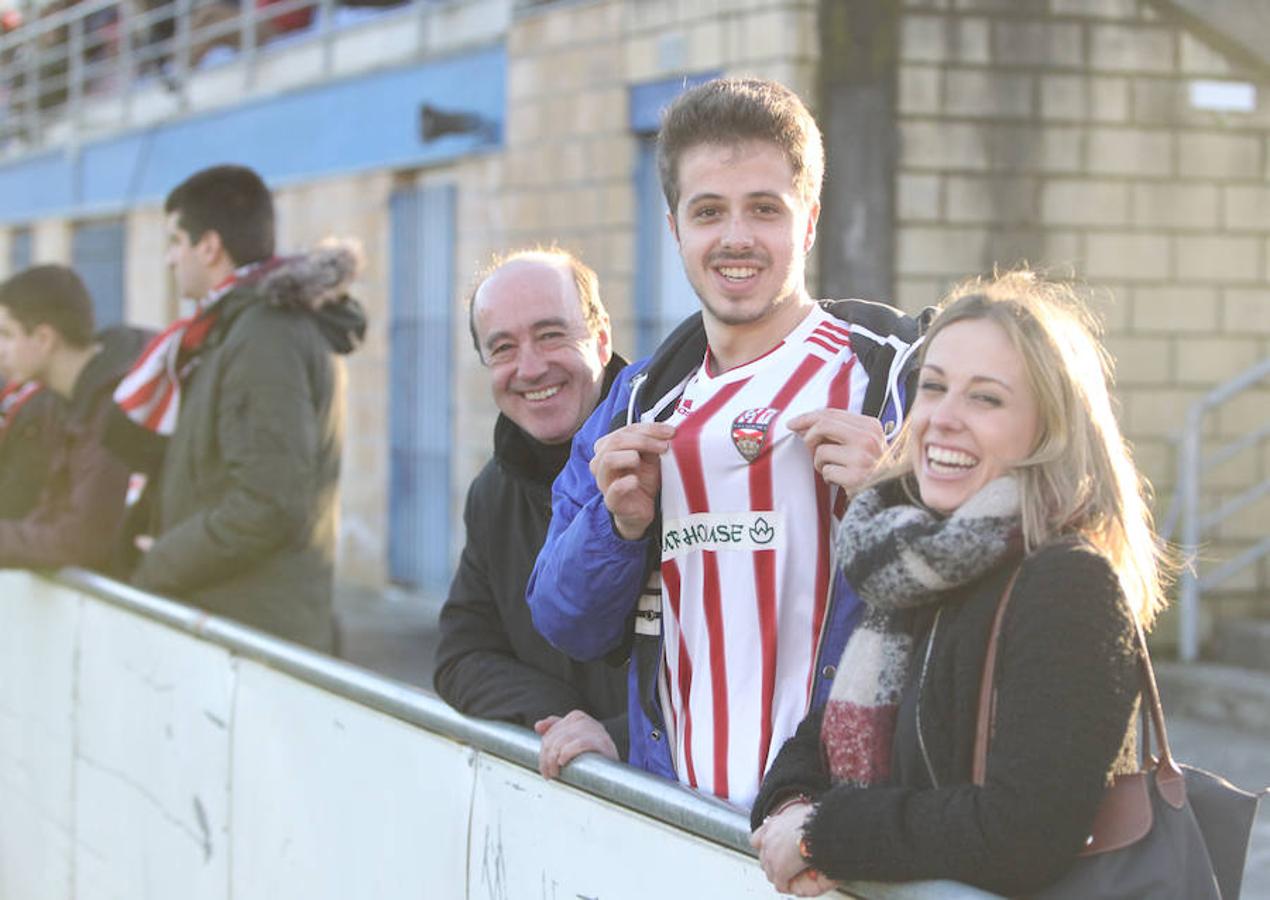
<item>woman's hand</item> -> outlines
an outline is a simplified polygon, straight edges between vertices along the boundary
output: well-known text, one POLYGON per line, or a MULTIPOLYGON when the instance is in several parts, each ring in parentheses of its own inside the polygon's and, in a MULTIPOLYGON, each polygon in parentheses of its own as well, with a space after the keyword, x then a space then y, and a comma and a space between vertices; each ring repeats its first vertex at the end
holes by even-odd
POLYGON ((784 893, 795 893, 799 896, 818 896, 833 888, 835 883, 809 868, 798 850, 804 824, 814 810, 810 801, 798 801, 787 805, 771 816, 750 836, 751 845, 758 851, 760 863, 766 875, 777 891, 784 893))
POLYGON ((786 892, 792 895, 802 897, 818 897, 837 888, 837 883, 814 869, 806 868, 792 879, 786 892))

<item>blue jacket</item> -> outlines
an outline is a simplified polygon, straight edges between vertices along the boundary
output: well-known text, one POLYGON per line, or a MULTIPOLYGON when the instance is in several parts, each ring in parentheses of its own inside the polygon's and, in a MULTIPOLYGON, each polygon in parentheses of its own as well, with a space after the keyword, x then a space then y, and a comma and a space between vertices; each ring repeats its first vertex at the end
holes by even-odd
MULTIPOLYGON (((590 469, 595 441, 653 409, 658 420, 669 415, 686 382, 705 356, 706 340, 700 313, 680 325, 648 359, 632 364, 619 375, 609 394, 574 437, 570 459, 553 485, 551 526, 527 585, 527 599, 536 628, 554 645, 577 659, 590 660, 608 655, 615 663, 630 658, 629 695, 630 764, 671 779, 676 779, 656 687, 662 650, 659 614, 636 608, 649 574, 658 567, 660 542, 647 537, 630 542, 617 534, 590 469)), ((821 302, 826 310, 850 325, 853 349, 870 378, 863 412, 880 417, 889 435, 897 432, 904 413, 907 384, 928 313, 916 320, 886 305, 856 300, 821 302)), ((837 662, 861 612, 858 597, 836 570, 818 657, 811 706, 817 709, 825 703, 837 662)), ((660 521, 654 522, 650 535, 660 532, 660 521)))

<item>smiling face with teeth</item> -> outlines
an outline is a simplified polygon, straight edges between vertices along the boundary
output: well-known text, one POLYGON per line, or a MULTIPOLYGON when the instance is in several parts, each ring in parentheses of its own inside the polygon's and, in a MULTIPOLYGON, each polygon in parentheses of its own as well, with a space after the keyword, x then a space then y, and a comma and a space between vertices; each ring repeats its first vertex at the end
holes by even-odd
POLYGON ((909 451, 922 502, 939 513, 951 513, 987 483, 1005 473, 1032 453, 1039 439, 1040 413, 1022 355, 999 324, 987 319, 966 319, 952 323, 936 333, 927 349, 911 414, 909 451))
POLYGON ((472 325, 481 356, 490 371, 492 395, 499 410, 533 438, 548 445, 568 442, 594 409, 601 394, 605 367, 611 357, 609 328, 606 320, 592 333, 584 318, 577 288, 567 264, 561 259, 529 256, 507 262, 483 280, 473 300, 472 325))
POLYGON ((678 163, 679 202, 667 220, 677 240, 686 274, 702 303, 711 350, 724 368, 743 363, 772 349, 800 322, 812 304, 805 288, 805 257, 814 242, 819 205, 804 199, 796 182, 793 167, 779 146, 759 139, 735 144, 702 144, 686 149, 678 163))

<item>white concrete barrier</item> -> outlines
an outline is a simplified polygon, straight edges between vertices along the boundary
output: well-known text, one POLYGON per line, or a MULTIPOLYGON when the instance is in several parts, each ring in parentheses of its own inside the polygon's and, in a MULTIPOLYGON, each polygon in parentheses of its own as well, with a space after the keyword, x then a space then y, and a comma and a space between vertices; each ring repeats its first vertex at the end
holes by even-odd
MULTIPOLYGON (((534 771, 538 740, 524 729, 463 718, 425 692, 94 575, 69 569, 51 579, 23 572, 0 572, 0 900, 170 900, 253 900, 380 898, 521 898, 772 897, 773 893, 746 847, 746 821, 735 812, 667 782, 603 760, 584 758, 566 769, 563 781, 547 782, 534 771)), ((961 885, 942 883, 851 886, 856 897, 949 900, 989 896, 961 885)))

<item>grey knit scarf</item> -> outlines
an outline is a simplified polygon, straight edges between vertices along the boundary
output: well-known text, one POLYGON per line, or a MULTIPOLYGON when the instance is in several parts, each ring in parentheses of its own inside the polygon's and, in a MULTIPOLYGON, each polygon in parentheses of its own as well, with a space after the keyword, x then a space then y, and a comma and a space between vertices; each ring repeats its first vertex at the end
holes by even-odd
POLYGON ((899 701, 912 651, 912 611, 940 601, 942 593, 985 574, 1017 546, 1020 527, 1018 482, 1012 475, 990 481, 946 518, 911 503, 895 481, 862 492, 852 500, 837 533, 836 552, 844 575, 866 606, 862 618, 844 648, 825 710, 821 740, 834 782, 846 782, 861 786, 885 782, 890 775, 891 747, 899 701))

